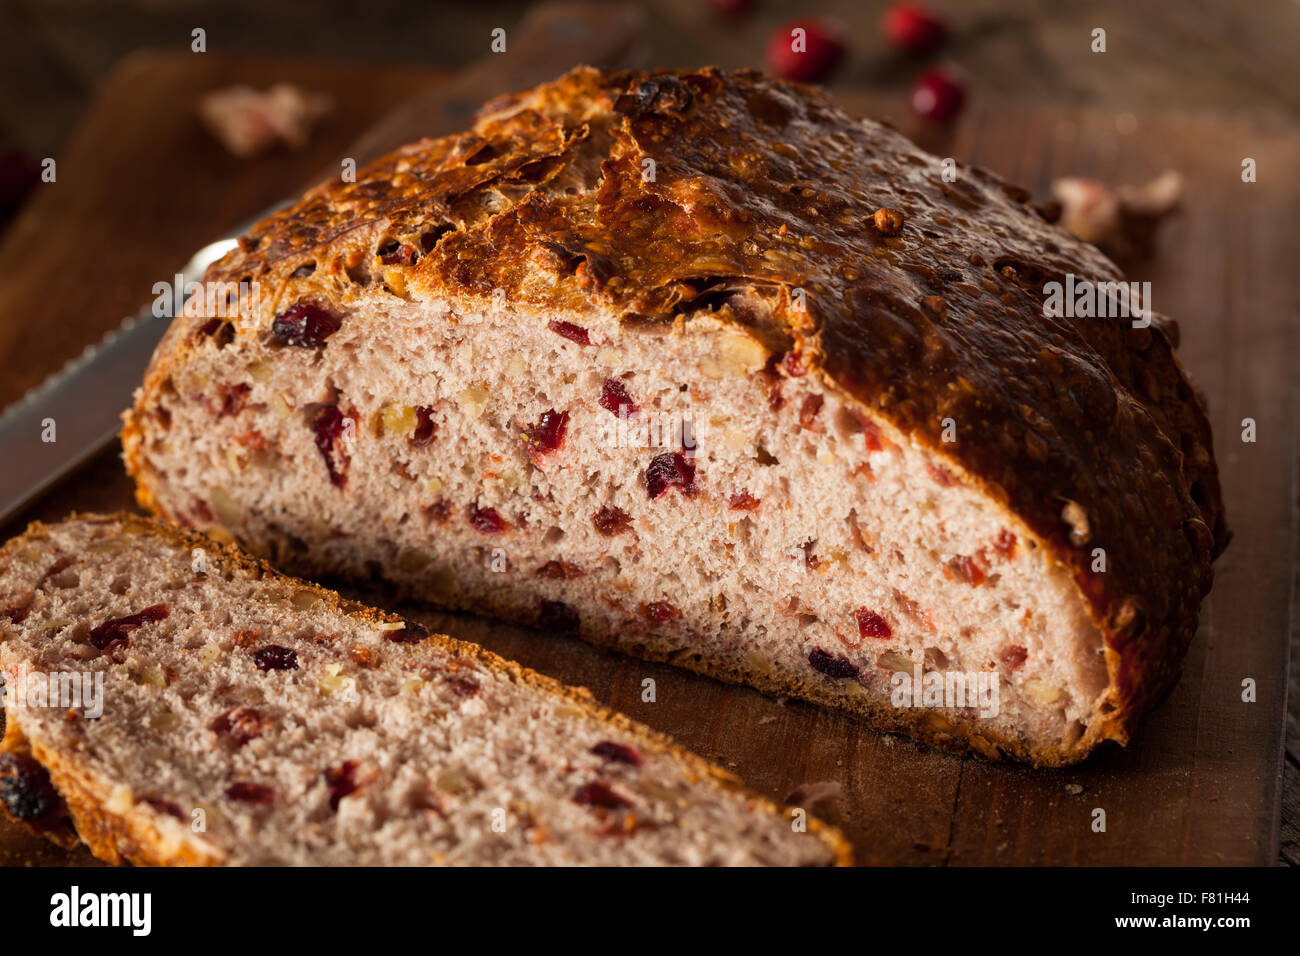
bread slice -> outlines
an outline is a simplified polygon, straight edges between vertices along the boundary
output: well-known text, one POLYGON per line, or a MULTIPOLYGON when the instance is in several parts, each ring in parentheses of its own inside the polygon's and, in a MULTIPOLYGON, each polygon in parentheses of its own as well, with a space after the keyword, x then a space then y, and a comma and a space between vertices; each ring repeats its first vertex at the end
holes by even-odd
POLYGON ((416 624, 342 600, 333 592, 280 574, 201 535, 133 516, 83 515, 53 526, 35 524, 0 550, 0 668, 4 674, 6 731, 0 754, 0 806, 65 843, 74 830, 101 859, 149 864, 753 864, 796 865, 846 862, 848 850, 836 832, 746 791, 733 778, 635 722, 595 704, 585 691, 568 688, 472 645, 428 633, 416 624))
POLYGON ((265 220, 208 274, 209 291, 257 288, 250 300, 198 296, 158 350, 122 435, 141 504, 181 522, 229 534, 272 561, 305 574, 384 579, 425 600, 578 631, 590 641, 840 708, 946 746, 1054 765, 1078 761, 1103 740, 1127 741, 1138 720, 1175 682, 1226 534, 1206 414, 1173 353, 1174 326, 1162 318, 1047 317, 1050 281, 1122 279, 1103 255, 1045 220, 1021 192, 986 172, 926 155, 887 127, 846 116, 819 93, 745 72, 610 74, 580 68, 552 84, 489 104, 469 133, 415 144, 265 220))

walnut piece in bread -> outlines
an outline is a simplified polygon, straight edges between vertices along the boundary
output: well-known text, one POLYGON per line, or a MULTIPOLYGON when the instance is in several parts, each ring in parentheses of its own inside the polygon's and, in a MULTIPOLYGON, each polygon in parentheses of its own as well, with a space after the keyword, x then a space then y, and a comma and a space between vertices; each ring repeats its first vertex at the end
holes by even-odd
POLYGON ((177 319, 156 355, 122 434, 141 504, 178 521, 229 535, 282 566, 308 574, 385 579, 423 599, 569 630, 599 644, 841 708, 942 745, 1044 764, 1075 763, 1106 739, 1126 743, 1139 719, 1175 682, 1226 532, 1206 412, 1175 357, 1172 322, 1046 316, 1047 283, 1072 275, 1097 283, 1122 279, 1113 262, 1033 211, 1025 192, 970 166, 948 183, 943 164, 883 125, 849 117, 818 92, 750 72, 602 73, 587 68, 486 106, 470 132, 408 145, 344 183, 326 183, 258 225, 206 278, 255 285, 263 294, 222 314, 207 305, 177 319), (998 682, 998 706, 974 707, 959 697, 897 696, 908 676, 998 682))

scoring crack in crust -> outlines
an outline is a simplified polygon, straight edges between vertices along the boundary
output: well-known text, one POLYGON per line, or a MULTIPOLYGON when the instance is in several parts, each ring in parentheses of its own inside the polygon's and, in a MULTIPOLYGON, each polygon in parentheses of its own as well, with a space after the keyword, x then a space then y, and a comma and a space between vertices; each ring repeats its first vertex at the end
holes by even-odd
MULTIPOLYGON (((328 182, 260 224, 205 276, 209 282, 257 281, 272 289, 249 324, 256 335, 269 327, 277 305, 320 294, 346 316, 377 283, 399 298, 517 303, 574 314, 616 313, 627 328, 672 333, 705 308, 784 355, 779 374, 811 374, 877 422, 900 430, 948 461, 957 479, 982 487, 1072 574, 1104 639, 1110 684, 1095 724, 1073 750, 1086 752, 1099 738, 1126 742, 1138 717, 1172 688, 1228 535, 1205 408, 1175 357, 1176 325, 1156 314, 1147 329, 1132 329, 1128 319, 1044 317, 1042 284, 1070 273, 1097 282, 1122 280, 1120 270, 1099 251, 1042 218, 1026 192, 981 169, 959 164, 957 181, 943 182, 940 162, 885 125, 848 116, 817 91, 750 71, 608 72, 580 67, 553 82, 490 102, 467 133, 410 144, 358 172, 356 183, 328 182), (898 234, 882 234, 872 216, 884 207, 904 214, 898 234), (1093 548, 1106 550, 1106 572, 1092 572, 1093 548), (945 418, 957 424, 957 442, 942 441, 945 418)), ((144 395, 159 385, 190 347, 187 336, 202 320, 175 322, 149 369, 144 395)), ((136 424, 128 413, 122 440, 142 505, 150 506, 136 424)))

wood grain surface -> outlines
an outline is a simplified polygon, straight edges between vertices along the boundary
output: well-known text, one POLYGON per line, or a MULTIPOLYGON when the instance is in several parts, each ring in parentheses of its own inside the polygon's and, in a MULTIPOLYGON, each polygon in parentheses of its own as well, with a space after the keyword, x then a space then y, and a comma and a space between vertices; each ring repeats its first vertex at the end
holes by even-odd
MULTIPOLYGON (((1164 230, 1157 258, 1132 270, 1152 282, 1155 307, 1181 321, 1183 360, 1208 396, 1234 540, 1223 559, 1181 682, 1127 751, 1107 750, 1077 769, 1044 772, 950 756, 871 731, 852 719, 517 627, 407 607, 402 612, 574 684, 726 766, 758 790, 778 798, 811 781, 836 781, 843 792, 816 809, 853 841, 860 862, 880 864, 1261 864, 1275 861, 1286 686, 1286 658, 1295 552, 1296 396, 1297 188, 1291 173, 1300 159, 1300 140, 1283 126, 1223 116, 1161 113, 1117 120, 1115 112, 1030 104, 968 114, 951 137, 925 133, 928 148, 994 168, 1043 195, 1053 175, 1076 172, 1129 183, 1171 166, 1189 178, 1186 207, 1164 230), (1259 183, 1242 184, 1239 164, 1246 155, 1258 160, 1259 183), (1258 442, 1241 442, 1241 419, 1257 420, 1258 442), (657 681, 656 703, 640 700, 644 677, 657 681), (1242 702, 1242 680, 1256 681, 1257 702, 1242 702), (1104 834, 1091 828, 1098 807, 1107 813, 1104 834)), ((0 403, 9 402, 134 309, 194 246, 286 192, 323 165, 387 105, 440 77, 416 70, 167 54, 134 56, 114 73, 60 162, 60 180, 37 197, 0 247, 0 403), (193 118, 193 101, 202 89, 235 81, 265 84, 283 78, 335 93, 340 107, 307 151, 240 163, 215 150, 193 118)), ((111 448, 0 533, 8 537, 30 519, 56 520, 71 511, 130 507, 129 485, 111 448)), ((87 863, 86 853, 64 853, 9 825, 0 825, 0 863, 87 863)), ((846 90, 840 100, 856 112, 875 113, 882 102, 846 90)))

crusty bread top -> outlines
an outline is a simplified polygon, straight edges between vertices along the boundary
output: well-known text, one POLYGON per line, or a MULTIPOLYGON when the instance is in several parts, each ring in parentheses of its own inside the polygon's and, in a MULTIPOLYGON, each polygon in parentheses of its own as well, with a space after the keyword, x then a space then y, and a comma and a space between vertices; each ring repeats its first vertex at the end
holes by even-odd
POLYGON ((1044 220, 1019 189, 978 168, 959 166, 955 182, 944 182, 941 163, 886 126, 849 117, 816 91, 749 72, 613 73, 579 68, 552 83, 487 104, 470 133, 408 145, 357 174, 355 182, 329 182, 260 224, 208 274, 209 281, 255 279, 276 289, 276 301, 323 292, 345 315, 367 296, 501 298, 552 310, 619 315, 626 326, 670 329, 700 308, 737 323, 774 350, 776 375, 812 374, 948 458, 958 478, 981 483, 1071 568, 1107 641, 1114 709, 1141 710, 1170 687, 1227 536, 1206 414, 1173 354, 1174 326, 1158 316, 1149 329, 1131 329, 1129 319, 1043 317, 1044 283, 1070 274, 1095 281, 1120 280, 1119 269, 1091 246, 1044 220), (902 229, 879 228, 872 215, 882 208, 902 212, 902 229), (323 278, 345 273, 354 284, 341 292, 323 278), (1093 572, 1094 548, 1106 549, 1106 572, 1093 572), (956 427, 956 442, 942 441, 947 419, 956 427))

